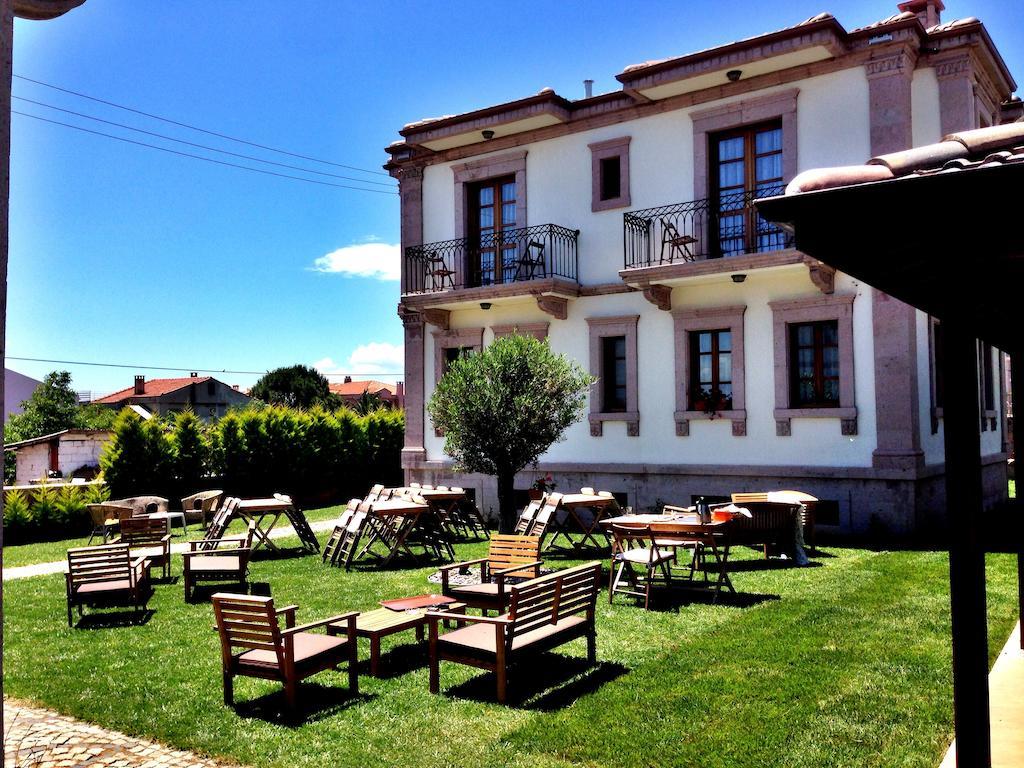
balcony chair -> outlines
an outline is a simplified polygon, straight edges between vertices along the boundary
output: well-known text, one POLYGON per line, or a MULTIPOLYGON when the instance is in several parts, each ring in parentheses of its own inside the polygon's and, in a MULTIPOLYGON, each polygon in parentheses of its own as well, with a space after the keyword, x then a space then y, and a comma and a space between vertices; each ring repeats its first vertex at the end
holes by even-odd
POLYGON ((529 241, 526 246, 519 260, 514 277, 514 281, 529 280, 547 277, 545 254, 545 243, 537 241, 529 241))
POLYGON ((667 261, 672 264, 677 253, 682 261, 689 262, 695 261, 695 256, 690 249, 691 245, 696 244, 697 240, 693 236, 680 234, 674 224, 666 218, 661 218, 662 236, 659 264, 666 262, 665 253, 666 246, 670 249, 667 261))

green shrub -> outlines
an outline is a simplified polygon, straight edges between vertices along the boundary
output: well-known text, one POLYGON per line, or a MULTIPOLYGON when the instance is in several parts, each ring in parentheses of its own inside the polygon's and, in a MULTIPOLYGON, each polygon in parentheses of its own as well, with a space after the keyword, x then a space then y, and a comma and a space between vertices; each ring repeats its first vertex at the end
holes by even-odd
POLYGON ((84 490, 80 487, 73 484, 69 484, 61 487, 54 502, 55 517, 54 522, 54 528, 67 532, 77 532, 85 529, 88 515, 84 490))
POLYGON ((145 421, 136 413, 124 408, 113 424, 113 437, 107 444, 100 458, 100 466, 112 497, 121 498, 136 495, 166 495, 173 490, 173 463, 171 442, 166 433, 162 422, 158 418, 145 421))
POLYGON ((110 500, 111 496, 109 486, 105 483, 95 483, 84 486, 84 502, 87 504, 102 503, 110 500))
POLYGON ((58 505, 58 490, 54 486, 43 483, 35 489, 34 498, 31 502, 32 516, 35 524, 43 535, 48 535, 56 529, 61 528, 63 524, 61 515, 58 505))
POLYGON ((170 437, 174 498, 191 494, 200 488, 203 478, 210 466, 209 443, 203 429, 202 423, 190 409, 177 415, 173 423, 173 430, 170 437))
POLYGON ((28 500, 23 492, 16 490, 6 492, 3 515, 3 522, 5 539, 10 543, 18 543, 26 539, 33 524, 32 512, 28 500))

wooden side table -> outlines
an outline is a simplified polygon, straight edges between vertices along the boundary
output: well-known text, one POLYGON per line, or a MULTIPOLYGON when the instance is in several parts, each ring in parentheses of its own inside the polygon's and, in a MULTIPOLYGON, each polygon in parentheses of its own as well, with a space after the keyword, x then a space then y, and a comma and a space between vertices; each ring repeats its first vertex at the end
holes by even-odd
MULTIPOLYGON (((370 675, 379 678, 380 646, 382 638, 412 629, 415 630, 417 642, 423 642, 425 635, 425 628, 427 623, 426 614, 427 609, 419 609, 404 611, 396 611, 385 607, 361 613, 356 620, 356 636, 370 640, 370 675)), ((463 603, 452 603, 444 606, 444 610, 450 612, 465 613, 467 606, 463 603)), ((327 628, 328 635, 343 634, 346 630, 344 624, 329 624, 327 628)))

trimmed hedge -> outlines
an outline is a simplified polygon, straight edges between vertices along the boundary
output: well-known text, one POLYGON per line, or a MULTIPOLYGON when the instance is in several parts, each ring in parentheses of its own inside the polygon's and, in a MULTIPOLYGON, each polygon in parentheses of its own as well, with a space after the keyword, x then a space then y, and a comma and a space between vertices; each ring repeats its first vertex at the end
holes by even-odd
POLYGON ((246 497, 263 496, 276 492, 287 493, 303 503, 324 503, 363 494, 370 483, 401 484, 400 454, 404 438, 404 412, 385 408, 360 416, 347 409, 332 411, 316 408, 307 411, 280 406, 231 412, 216 422, 205 423, 189 412, 178 414, 168 421, 156 419, 145 422, 131 410, 121 411, 113 427, 114 435, 101 456, 101 468, 113 498, 157 494, 173 501, 198 490, 216 487, 231 495, 246 497))

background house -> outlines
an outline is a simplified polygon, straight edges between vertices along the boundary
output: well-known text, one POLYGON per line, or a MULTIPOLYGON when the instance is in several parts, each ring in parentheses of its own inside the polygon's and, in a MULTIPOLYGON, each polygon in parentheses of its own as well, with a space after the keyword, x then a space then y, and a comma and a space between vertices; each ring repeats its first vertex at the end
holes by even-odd
POLYGON ((340 396, 349 407, 353 406, 358 403, 364 393, 378 396, 382 402, 392 407, 399 408, 404 407, 404 385, 400 382, 390 384, 374 380, 352 380, 351 376, 345 376, 343 382, 331 383, 329 387, 331 392, 340 396))
POLYGON ((44 478, 52 471, 57 471, 63 478, 78 477, 92 479, 98 470, 100 452, 113 435, 108 430, 70 429, 55 433, 9 444, 4 450, 14 452, 16 457, 16 484, 27 484, 44 478))
MULTIPOLYGON (((554 474, 560 489, 589 485, 622 493, 640 509, 739 491, 799 488, 824 499, 818 523, 852 533, 879 524, 904 534, 939 523, 944 505, 943 406, 943 383, 934 363, 939 325, 926 315, 798 252, 786 234, 757 216, 752 201, 779 193, 802 169, 861 164, 865 159, 936 141, 952 131, 996 124, 1020 105, 1008 102, 1016 85, 979 20, 941 21, 939 0, 915 0, 876 24, 848 31, 828 13, 765 35, 674 58, 632 65, 617 75, 622 89, 572 101, 548 89, 516 101, 404 126, 386 167, 401 183, 403 265, 400 313, 405 328, 406 442, 402 457, 407 479, 475 488, 484 508, 497 505, 493 478, 457 473, 424 409, 448 361, 513 331, 543 338, 596 375, 587 416, 542 457, 537 470, 554 474)), ((985 491, 988 503, 1007 495, 1001 353, 982 344, 978 396, 982 405, 985 491)), ((524 489, 536 475, 531 471, 516 480, 524 489)))
POLYGON ((21 405, 24 401, 29 399, 34 391, 42 382, 5 367, 4 376, 4 408, 5 418, 15 414, 23 413, 21 405))
POLYGON ((120 409, 126 406, 139 406, 154 414, 175 413, 190 409, 198 416, 205 419, 223 416, 231 406, 247 404, 252 399, 235 387, 210 377, 201 377, 194 374, 186 378, 152 379, 147 381, 144 376, 136 375, 133 386, 98 399, 93 402, 120 409))

